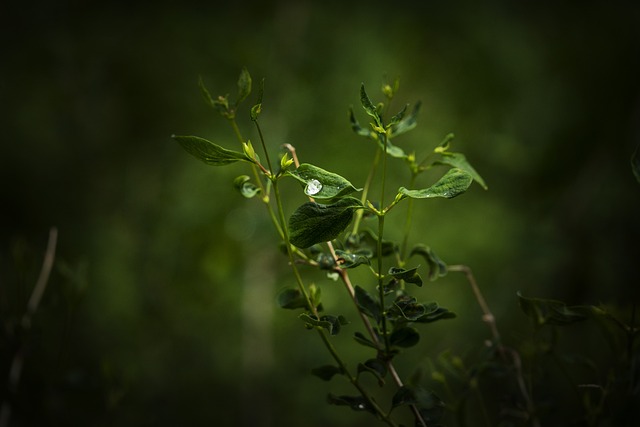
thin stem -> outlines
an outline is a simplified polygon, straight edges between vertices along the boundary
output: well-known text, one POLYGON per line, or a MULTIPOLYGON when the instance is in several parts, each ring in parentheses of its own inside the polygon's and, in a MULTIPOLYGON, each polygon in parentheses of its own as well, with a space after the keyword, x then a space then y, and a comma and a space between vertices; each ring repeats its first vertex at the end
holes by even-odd
POLYGON ((254 122, 259 135, 260 140, 262 145, 265 156, 270 173, 273 174, 273 170, 267 148, 266 147, 265 140, 258 121, 256 119, 254 122))
MULTIPOLYGON (((380 158, 381 154, 381 150, 377 150, 365 184, 363 188, 363 191, 361 199, 362 205, 367 201, 369 190, 379 163, 380 158)), ((351 235, 356 235, 358 232, 360 223, 364 214, 364 210, 358 210, 356 213, 356 217, 354 221, 354 225, 352 230, 351 235)))
MULTIPOLYGON (((408 201, 407 212, 403 233, 403 240, 401 245, 400 256, 400 267, 402 267, 406 259, 406 255, 409 235, 410 233, 413 214, 414 199, 410 197, 408 201)), ((409 188, 413 188, 414 186, 417 175, 416 173, 412 173, 409 188)))

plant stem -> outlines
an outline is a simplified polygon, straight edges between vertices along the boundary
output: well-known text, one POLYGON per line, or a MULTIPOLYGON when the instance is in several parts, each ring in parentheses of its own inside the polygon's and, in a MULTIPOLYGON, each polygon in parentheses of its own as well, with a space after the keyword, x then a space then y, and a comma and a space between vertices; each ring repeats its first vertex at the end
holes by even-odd
MULTIPOLYGON (((381 155, 381 151, 377 149, 374 159, 364 186, 361 201, 363 205, 367 201, 369 190, 377 169, 381 155)), ((354 221, 354 225, 352 230, 351 235, 356 235, 359 229, 359 226, 363 216, 365 210, 358 210, 356 213, 356 217, 354 221)))
MULTIPOLYGON (((403 240, 401 245, 400 256, 400 263, 399 267, 403 267, 406 260, 406 254, 409 236, 411 228, 411 224, 413 213, 414 199, 410 197, 408 201, 407 212, 404 228, 403 235, 403 240)), ((415 184, 417 173, 413 172, 411 178, 409 188, 413 188, 415 184)))

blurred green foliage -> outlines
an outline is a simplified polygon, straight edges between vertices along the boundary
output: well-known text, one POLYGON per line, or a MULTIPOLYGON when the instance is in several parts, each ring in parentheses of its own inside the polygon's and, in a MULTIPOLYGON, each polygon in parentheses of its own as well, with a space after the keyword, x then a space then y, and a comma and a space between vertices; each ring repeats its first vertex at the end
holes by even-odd
MULTIPOLYGON (((189 132, 224 144, 236 141, 231 129, 201 100, 198 76, 214 94, 231 92, 240 67, 247 66, 255 78, 266 77, 261 121, 268 144, 293 143, 300 158, 345 176, 357 187, 367 176, 354 159, 370 159, 374 151, 350 131, 348 107, 359 103, 359 83, 374 87, 386 76, 401 79, 400 102, 423 101, 417 130, 397 141, 426 154, 449 133, 489 185, 489 191, 473 191, 453 200, 433 200, 417 209, 414 227, 445 262, 471 265, 507 341, 529 336, 529 323, 518 307, 517 293, 561 300, 573 305, 605 303, 616 306, 627 320, 640 298, 637 269, 640 228, 640 189, 629 165, 640 138, 640 7, 633 1, 587 2, 430 2, 390 4, 302 1, 207 4, 162 2, 151 5, 71 2, 4 2, 0 5, 2 60, 0 67, 0 180, 0 310, 4 328, 0 344, 3 385, 16 344, 11 332, 22 314, 39 271, 49 226, 60 229, 57 261, 45 297, 27 336, 23 375, 12 401, 12 425, 272 425, 345 426, 370 425, 358 414, 325 405, 325 387, 307 369, 327 363, 327 357, 289 312, 275 309, 277 291, 292 282, 263 209, 239 196, 233 188, 234 166, 214 170, 187 157, 169 135, 189 132)), ((457 319, 435 324, 408 366, 425 364, 447 348, 458 354, 474 354, 488 334, 464 278, 447 277, 421 291, 458 314, 457 319)), ((588 347, 599 361, 604 358, 588 333, 563 334, 564 344, 572 353, 588 347)), ((324 283, 324 304, 339 304, 341 290, 324 283)))

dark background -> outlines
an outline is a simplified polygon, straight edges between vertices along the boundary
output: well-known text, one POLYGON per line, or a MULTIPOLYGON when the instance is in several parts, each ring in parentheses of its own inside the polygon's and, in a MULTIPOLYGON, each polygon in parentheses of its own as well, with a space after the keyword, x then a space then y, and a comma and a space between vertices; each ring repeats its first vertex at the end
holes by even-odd
MULTIPOLYGON (((385 76, 401 80, 397 104, 423 102, 418 128, 397 143, 424 156, 451 131, 456 135, 453 148, 464 153, 490 186, 486 192, 476 185, 460 198, 417 203, 414 240, 429 244, 446 262, 471 265, 506 339, 516 341, 528 333, 528 323, 518 307, 516 294, 560 299, 570 304, 611 304, 627 317, 639 299, 640 186, 631 172, 630 158, 640 139, 640 8, 635 1, 579 2, 320 2, 304 1, 199 3, 173 2, 119 4, 103 2, 3 2, 0 9, 0 311, 4 322, 1 365, 4 384, 15 348, 14 331, 38 275, 50 226, 59 229, 56 263, 44 298, 27 336, 22 378, 12 401, 12 425, 152 426, 195 425, 371 425, 368 416, 325 405, 325 393, 349 390, 343 383, 324 383, 309 375, 310 368, 330 361, 320 342, 302 328, 294 313, 276 308, 276 291, 294 284, 263 208, 236 194, 231 180, 246 171, 241 164, 212 169, 188 156, 169 136, 192 133, 237 149, 232 129, 203 102, 197 84, 200 75, 214 95, 235 92, 238 71, 245 65, 256 81, 265 78, 262 126, 269 144, 293 143, 302 160, 339 173, 361 187, 373 155, 372 146, 351 132, 346 111, 353 104, 362 123, 367 121, 359 106, 359 84, 364 81, 371 97, 381 101, 379 89, 385 76)), ((403 376, 447 348, 462 354, 475 351, 489 335, 472 295, 462 277, 451 275, 420 290, 422 296, 457 312, 459 318, 431 327, 400 371, 403 376)), ((326 289, 327 306, 345 304, 343 290, 312 272, 311 278, 326 289)), ((247 138, 258 141, 246 115, 239 119, 247 138)), ((390 178, 405 186, 407 176, 399 166, 390 178)), ((304 200, 298 192, 290 198, 289 212, 304 200)), ((389 238, 398 238, 402 220, 389 228, 389 238)), ((351 329, 340 342, 349 351, 351 329)))

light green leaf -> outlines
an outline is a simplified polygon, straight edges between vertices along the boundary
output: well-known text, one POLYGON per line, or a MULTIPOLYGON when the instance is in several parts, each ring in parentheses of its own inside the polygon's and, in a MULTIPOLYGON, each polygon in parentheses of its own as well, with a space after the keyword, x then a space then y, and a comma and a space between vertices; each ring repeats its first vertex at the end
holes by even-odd
POLYGON ((359 190, 354 187, 350 182, 341 176, 310 164, 302 163, 297 169, 288 171, 287 174, 295 178, 305 186, 305 194, 319 200, 328 200, 343 196, 359 190))
POLYGON ((194 136, 182 136, 172 135, 172 138, 178 142, 185 150, 195 157, 207 164, 215 166, 220 166, 225 165, 239 161, 254 162, 253 160, 243 153, 226 149, 206 139, 194 136))
POLYGON ((487 185, 481 176, 477 172, 469 163, 463 153, 457 153, 444 152, 440 154, 442 158, 432 163, 435 165, 439 164, 443 165, 447 165, 464 170, 472 176, 472 178, 486 190, 488 189, 487 185))
POLYGON ((246 198, 252 198, 261 192, 261 189, 252 183, 250 181, 250 177, 246 175, 241 175, 234 180, 234 187, 246 198))
POLYGON ((345 230, 351 221, 355 210, 363 208, 360 201, 352 197, 345 197, 332 204, 324 205, 313 202, 308 202, 299 207, 291 216, 289 220, 290 238, 290 242, 295 246, 302 249, 307 248, 317 243, 325 242, 333 240, 345 230))
POLYGON ((453 198, 465 192, 469 187, 473 181, 473 177, 467 172, 458 168, 452 168, 439 180, 435 184, 428 188, 419 190, 410 190, 403 187, 399 188, 399 195, 402 197, 409 197, 417 199, 441 197, 446 198, 453 198))

